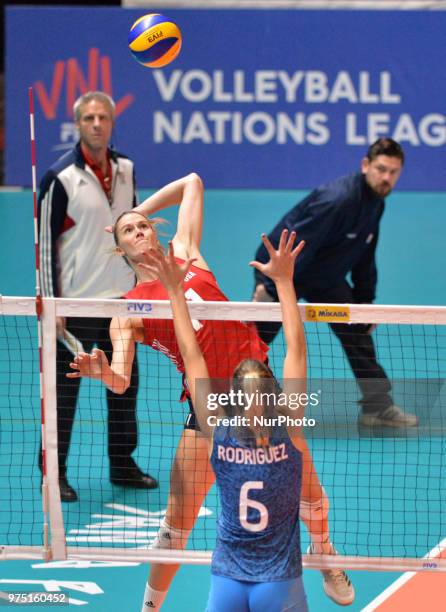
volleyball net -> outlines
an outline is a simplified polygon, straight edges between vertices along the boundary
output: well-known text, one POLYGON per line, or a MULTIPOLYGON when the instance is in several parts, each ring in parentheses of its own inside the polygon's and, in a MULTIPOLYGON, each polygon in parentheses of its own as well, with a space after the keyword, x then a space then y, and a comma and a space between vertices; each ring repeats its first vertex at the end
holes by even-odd
MULTIPOLYGON (((214 546, 219 503, 215 486, 204 500, 185 551, 153 550, 154 539, 166 512, 172 464, 188 411, 187 403, 179 401, 182 390, 181 377, 163 351, 161 341, 157 351, 138 345, 139 381, 137 393, 138 445, 133 455, 139 467, 159 480, 158 489, 142 490, 113 486, 110 479, 107 401, 103 385, 96 380, 82 379, 67 464, 67 478, 79 495, 77 503, 61 503, 58 484, 56 362, 56 317, 66 317, 86 327, 83 337, 94 343, 99 332, 88 320, 137 317, 167 320, 172 319, 168 302, 44 299, 42 314, 42 369, 39 357, 35 298, 1 297, 0 310, 0 559, 39 558, 209 563, 214 546), (45 437, 46 481, 44 500, 49 518, 49 542, 44 537, 39 451, 41 431, 45 437), (40 385, 43 389, 44 409, 41 416, 40 385)), ((335 557, 303 555, 304 567, 339 567, 357 569, 445 571, 446 506, 444 502, 446 478, 446 308, 363 305, 301 304, 306 331, 309 363, 308 392, 318 399, 307 406, 305 433, 318 474, 330 500, 330 536, 339 554, 335 557), (372 334, 378 360, 389 378, 394 403, 419 418, 417 428, 364 427, 359 420, 363 391, 379 389, 383 381, 363 371, 359 385, 339 341, 339 335, 372 334)), ((189 307, 193 320, 242 321, 281 321, 280 304, 190 302, 189 307)), ((281 375, 285 342, 280 332, 269 348, 269 364, 279 379, 281 375)), ((80 348, 70 335, 64 339, 69 355, 80 348)), ((302 552, 310 540, 302 522, 302 552)), ((70 392, 59 384, 59 403, 70 392)), ((217 349, 224 356, 224 344, 217 349)))

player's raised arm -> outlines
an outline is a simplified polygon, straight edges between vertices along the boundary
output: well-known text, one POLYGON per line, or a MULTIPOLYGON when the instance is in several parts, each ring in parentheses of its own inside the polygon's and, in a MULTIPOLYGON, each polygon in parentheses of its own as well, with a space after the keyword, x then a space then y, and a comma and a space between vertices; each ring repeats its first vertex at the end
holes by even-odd
POLYGON ((305 333, 298 306, 293 281, 293 274, 296 259, 306 244, 302 241, 294 248, 293 247, 296 237, 296 232, 291 232, 288 236, 288 230, 282 231, 277 251, 273 246, 266 235, 262 234, 262 240, 269 255, 269 261, 265 264, 254 261, 249 263, 274 281, 282 309, 283 325, 286 343, 286 356, 284 362, 283 376, 284 380, 284 389, 286 393, 295 392, 304 392, 306 388, 307 366, 307 357, 305 333))
POLYGON ((195 334, 184 294, 183 285, 184 278, 190 266, 194 260, 190 258, 180 265, 175 261, 173 245, 170 241, 167 255, 160 249, 149 249, 146 263, 139 266, 154 270, 166 289, 168 293, 172 308, 174 326, 176 338, 185 367, 187 381, 195 411, 197 415, 201 430, 206 435, 210 436, 212 429, 207 423, 208 411, 204 400, 210 391, 209 374, 207 366, 195 334))
POLYGON ((172 241, 177 255, 182 256, 177 247, 185 248, 189 257, 197 257, 202 237, 204 191, 202 181, 198 174, 192 173, 170 183, 169 183, 144 201, 133 210, 147 216, 151 216, 166 208, 176 205, 180 206, 178 214, 177 231, 172 241))

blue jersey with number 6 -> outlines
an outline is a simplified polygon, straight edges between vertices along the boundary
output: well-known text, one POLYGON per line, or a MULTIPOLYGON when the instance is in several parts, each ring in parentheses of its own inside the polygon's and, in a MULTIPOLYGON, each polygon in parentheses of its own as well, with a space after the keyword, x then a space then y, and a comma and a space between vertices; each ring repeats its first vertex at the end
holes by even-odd
POLYGON ((217 542, 212 561, 212 573, 242 581, 261 582, 293 579, 302 573, 300 542, 299 513, 302 466, 301 454, 291 442, 285 429, 277 429, 266 447, 252 447, 232 436, 228 428, 217 428, 214 434, 211 462, 215 473, 221 501, 221 511, 218 524, 217 542))

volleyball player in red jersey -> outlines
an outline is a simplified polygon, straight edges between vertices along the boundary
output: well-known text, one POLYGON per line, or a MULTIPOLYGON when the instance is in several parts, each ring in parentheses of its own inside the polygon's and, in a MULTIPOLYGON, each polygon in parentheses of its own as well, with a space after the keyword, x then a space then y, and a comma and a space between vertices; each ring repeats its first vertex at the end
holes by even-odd
MULTIPOLYGON (((156 229, 159 218, 145 218, 173 205, 179 205, 177 227, 172 243, 177 260, 195 260, 185 278, 184 289, 186 298, 192 300, 205 300, 228 301, 220 289, 200 251, 203 219, 203 185, 199 176, 193 173, 165 186, 134 209, 118 218, 113 229, 118 253, 124 257, 137 276, 137 286, 124 296, 130 299, 168 299, 168 294, 152 270, 145 267, 149 248, 161 248, 156 229)), ((202 504, 215 479, 210 463, 207 439, 197 433, 198 426, 190 403, 191 410, 177 448, 171 472, 170 491, 166 516, 160 529, 154 547, 166 549, 184 549, 202 504)), ((91 354, 80 353, 69 366, 76 371, 66 375, 70 377, 84 376, 100 380, 115 393, 123 393, 129 385, 131 368, 135 352, 135 342, 146 344, 166 354, 176 366, 180 373, 184 374, 184 367, 177 344, 172 320, 131 318, 113 319, 110 326, 110 334, 113 345, 113 355, 111 365, 102 351, 95 348, 91 354)), ((236 366, 244 359, 251 358, 266 362, 268 348, 258 336, 253 326, 233 321, 195 321, 194 325, 201 351, 205 357, 210 376, 214 378, 230 378, 236 366)), ((328 532, 328 499, 318 479, 309 450, 306 446, 303 455, 303 467, 300 516, 308 528, 312 542, 312 553, 335 554, 328 532)), ((179 565, 153 563, 144 595, 143 612, 159 610, 179 565)), ((323 572, 325 593, 339 604, 348 605, 354 600, 354 591, 348 578, 342 570, 327 570, 323 572)), ((186 388, 182 396, 187 396, 186 388)))
MULTIPOLYGON (((238 363, 245 358, 253 358, 265 362, 267 358, 268 346, 260 339, 254 326, 235 321, 193 321, 199 344, 207 363, 211 378, 230 378, 234 368, 234 362, 238 363)), ((176 340, 172 320, 146 319, 142 320, 143 330, 143 343, 164 353, 176 364, 179 371, 184 374, 184 367, 176 340)), ((222 293, 212 272, 192 264, 184 280, 185 297, 191 301, 228 301, 227 297, 222 293)), ((124 296, 129 299, 137 299, 166 300, 167 294, 159 279, 139 283, 124 296)), ((139 221, 138 215, 123 215, 117 225, 119 232, 126 229, 128 222, 139 221)), ((184 260, 176 257, 178 263, 184 260)), ((143 224, 145 219, 141 217, 143 224)))

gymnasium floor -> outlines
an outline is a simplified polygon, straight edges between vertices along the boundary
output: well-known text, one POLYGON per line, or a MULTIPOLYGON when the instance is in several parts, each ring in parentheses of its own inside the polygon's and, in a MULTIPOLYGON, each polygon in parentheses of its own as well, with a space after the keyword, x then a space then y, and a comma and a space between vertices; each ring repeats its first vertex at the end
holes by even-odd
MULTIPOLYGON (((424 555, 446 536, 446 517, 441 511, 444 500, 444 436, 423 431, 421 436, 371 438, 357 436, 355 405, 351 402, 342 418, 347 419, 346 435, 311 437, 314 459, 330 497, 334 499, 331 522, 339 550, 351 553, 352 541, 359 555, 368 547, 374 554, 390 543, 398 553, 424 555), (362 507, 362 476, 371 476, 376 487, 384 492, 395 476, 408 485, 403 498, 395 491, 377 506, 362 507), (387 531, 374 521, 374 512, 379 512, 387 531), (418 518, 409 538, 410 522, 414 513, 418 518), (387 465, 394 464, 390 475, 387 465), (427 500, 426 509, 419 505, 427 500)), ((108 483, 102 392, 96 385, 83 387, 70 456, 69 479, 81 495, 79 504, 64 504, 65 527, 70 544, 86 545, 98 538, 106 545, 123 546, 119 539, 137 539, 137 546, 149 545, 164 510, 172 451, 181 430, 182 410, 176 403, 169 435, 160 436, 161 409, 151 398, 150 386, 142 384, 138 407, 141 425, 138 463, 160 477, 161 491, 146 493, 116 489, 108 483)), ((1 384, 8 378, 10 400, 0 393, 0 486, 9 492, 0 504, 0 543, 39 544, 41 528, 39 481, 34 465, 39 436, 36 364, 31 351, 21 350, 15 364, 5 358, 5 348, 16 353, 21 348, 2 338, 1 384)), ((397 193, 390 197, 382 225, 378 257, 379 280, 378 297, 379 303, 441 305, 446 303, 446 280, 443 270, 443 230, 446 219, 443 194, 397 193)), ((295 192, 212 191, 207 194, 203 250, 224 291, 234 300, 249 300, 252 282, 250 269, 239 264, 252 258, 261 231, 268 230, 301 195, 295 192)), ((0 590, 42 590, 42 581, 55 581, 70 593, 73 605, 86 605, 93 611, 139 610, 147 571, 144 565, 121 563, 96 563, 8 561, 0 564, 0 590)), ((358 596, 350 610, 443 610, 446 576, 349 571, 358 596)), ((1 268, 9 272, 0 279, 2 295, 33 295, 31 198, 29 192, 0 193, 1 268)), ((196 612, 205 609, 209 580, 209 567, 181 567, 162 610, 196 612)), ((338 609, 323 593, 320 573, 307 569, 304 579, 310 610, 321 611, 338 609)), ((204 504, 213 514, 204 510, 193 535, 197 547, 212 547, 215 501, 215 490, 204 504)), ((433 404, 420 408, 425 424, 441 418, 440 407, 444 405, 444 390, 439 381, 433 404)), ((175 398, 179 383, 167 366, 163 366, 160 380, 168 381, 168 395, 175 398)), ((145 349, 140 350, 141 371, 156 365, 145 349)), ((333 356, 343 360, 339 348, 335 346, 333 356)), ((306 532, 302 529, 303 551, 307 544, 306 532)), ((391 367, 390 356, 384 357, 384 366, 391 367)), ((279 342, 273 350, 280 354, 279 342)))

